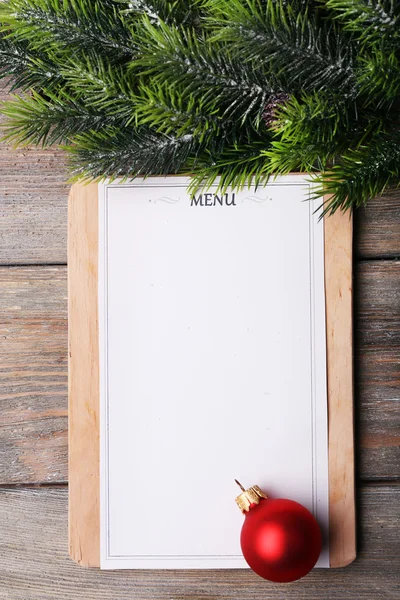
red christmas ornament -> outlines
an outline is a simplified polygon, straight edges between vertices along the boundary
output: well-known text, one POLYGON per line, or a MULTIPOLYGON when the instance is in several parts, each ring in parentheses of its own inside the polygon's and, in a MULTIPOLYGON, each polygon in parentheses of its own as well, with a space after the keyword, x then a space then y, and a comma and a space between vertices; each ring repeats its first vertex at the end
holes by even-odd
POLYGON ((253 571, 262 577, 273 582, 289 582, 294 581, 304 576, 313 568, 317 561, 321 551, 322 542, 320 529, 316 520, 309 510, 297 502, 286 499, 269 499, 256 485, 246 490, 237 482, 243 491, 236 499, 237 504, 245 516, 245 520, 241 532, 241 547, 245 559, 253 571))

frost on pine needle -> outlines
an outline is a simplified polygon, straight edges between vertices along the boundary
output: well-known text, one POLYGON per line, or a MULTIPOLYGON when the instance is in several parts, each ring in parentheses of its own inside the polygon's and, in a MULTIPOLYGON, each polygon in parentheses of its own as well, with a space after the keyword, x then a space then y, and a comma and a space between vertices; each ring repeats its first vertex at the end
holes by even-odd
POLYGON ((304 171, 312 174, 317 183, 317 196, 330 196, 325 212, 360 206, 389 187, 399 185, 400 165, 400 3, 393 0, 178 0, 78 0, 69 3, 52 0, 5 0, 0 3, 0 75, 8 81, 14 97, 2 105, 4 138, 20 144, 61 145, 68 150, 73 178, 130 177, 155 174, 193 173, 192 187, 210 185, 220 176, 221 189, 265 183, 272 174, 304 171))

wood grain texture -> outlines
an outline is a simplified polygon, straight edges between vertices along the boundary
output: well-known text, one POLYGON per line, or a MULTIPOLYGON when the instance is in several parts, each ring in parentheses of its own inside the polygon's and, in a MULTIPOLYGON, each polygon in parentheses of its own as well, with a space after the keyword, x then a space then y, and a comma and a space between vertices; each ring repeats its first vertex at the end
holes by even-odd
MULTIPOLYGON (((66 185, 67 175, 65 154, 59 150, 53 149, 27 148, 13 149, 3 142, 0 146, 0 264, 26 264, 41 263, 50 264, 65 263, 67 259, 66 245, 67 231, 67 204, 68 186, 66 185)), ((7 98, 6 85, 3 81, 0 85, 0 102, 7 98)))
POLYGON ((270 584, 248 570, 192 571, 149 571, 103 572, 79 567, 68 558, 66 511, 67 507, 67 490, 46 488, 38 489, 0 490, 0 600, 116 600, 252 600, 256 598, 290 600, 398 600, 399 582, 396 576, 399 555, 398 510, 400 499, 400 486, 363 486, 360 491, 360 513, 361 517, 359 550, 357 560, 345 569, 315 570, 304 579, 289 585, 270 584))
POLYGON ((372 478, 391 478, 400 476, 400 294, 400 261, 366 261, 358 264, 356 270, 355 302, 356 318, 355 338, 356 358, 356 408, 360 453, 363 474, 372 478))
MULTIPOLYGON (((1 383, 0 438, 0 484, 23 483, 67 482, 67 273, 65 267, 8 267, 0 269, 0 371, 1 383)), ((399 300, 400 276, 400 262, 385 261, 381 262, 368 261, 358 265, 355 272, 356 303, 355 322, 356 429, 358 446, 357 471, 363 479, 376 479, 400 477, 400 304, 399 300)))
POLYGON ((46 483, 63 482, 67 480, 67 316, 66 306, 67 298, 66 269, 51 267, 0 268, 0 483, 46 483))
POLYGON ((400 346, 400 329, 399 325, 400 309, 400 261, 370 261, 358 263, 357 268, 357 275, 355 295, 355 304, 358 323, 358 343, 370 348, 375 347, 384 348, 400 346))
POLYGON ((386 193, 380 197, 369 200, 365 208, 358 209, 355 213, 355 242, 356 256, 360 258, 391 258, 400 257, 400 188, 386 193))
POLYGON ((69 260, 68 271, 68 305, 69 327, 68 343, 69 351, 68 419, 69 471, 69 542, 70 556, 77 562, 85 566, 100 566, 100 419, 99 374, 98 298, 98 184, 84 185, 74 185, 71 190, 69 200, 68 253, 69 260))
POLYGON ((358 452, 357 459, 358 470, 361 476, 367 480, 400 478, 400 347, 367 347, 356 344, 355 396, 357 443, 358 452))
POLYGON ((324 221, 325 241, 325 284, 328 412, 329 452, 329 532, 330 566, 341 567, 349 564, 356 558, 355 479, 354 445, 353 369, 353 321, 352 317, 353 287, 353 223, 349 215, 338 212, 324 221))

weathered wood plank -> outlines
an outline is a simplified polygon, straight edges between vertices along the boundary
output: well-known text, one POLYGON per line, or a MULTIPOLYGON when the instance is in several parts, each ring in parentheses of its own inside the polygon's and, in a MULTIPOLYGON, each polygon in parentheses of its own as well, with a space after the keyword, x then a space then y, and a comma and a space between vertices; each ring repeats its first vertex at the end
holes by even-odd
POLYGON ((355 292, 354 303, 356 316, 358 323, 356 328, 357 336, 357 342, 360 347, 379 348, 400 347, 400 261, 369 261, 359 263, 356 268, 355 292))
POLYGON ((366 207, 355 211, 355 242, 356 256, 364 258, 383 258, 400 257, 400 189, 398 189, 387 193, 380 197, 375 198, 367 203, 366 207))
MULTIPOLYGON (((0 146, 0 264, 66 263, 67 207, 68 186, 65 184, 67 177, 65 165, 66 161, 64 152, 56 149, 25 148, 13 149, 3 142, 0 146)), ((0 86, 0 102, 7 97, 4 81, 0 86)))
POLYGON ((14 267, 0 268, 0 314, 3 319, 11 319, 17 321, 21 319, 67 319, 67 272, 64 266, 46 267, 14 267))
MULTIPOLYGON (((0 359, 1 395, 0 426, 0 484, 50 482, 65 482, 67 477, 67 287, 65 267, 0 268, 0 359)), ((356 405, 358 453, 358 474, 367 479, 391 478, 400 476, 400 372, 398 367, 400 358, 400 262, 362 262, 356 272, 358 298, 355 322, 356 336, 356 405)))
POLYGON ((359 467, 363 476, 369 478, 388 478, 400 475, 400 287, 400 262, 396 261, 359 262, 356 270, 355 303, 356 324, 355 329, 355 366, 356 414, 359 448, 359 467))
POLYGON ((79 567, 68 558, 67 533, 67 490, 47 488, 36 489, 0 490, 0 600, 53 600, 58 597, 67 600, 136 600, 167 600, 253 600, 257 597, 265 599, 306 600, 313 599, 396 600, 399 596, 399 538, 398 534, 399 518, 400 486, 363 486, 360 494, 359 552, 356 561, 344 569, 316 570, 301 581, 288 585, 272 584, 263 580, 248 570, 230 571, 147 571, 105 572, 79 567))
POLYGON ((0 453, 0 483, 53 482, 63 482, 67 480, 67 302, 66 269, 53 267, 29 268, 0 268, 0 453))
POLYGON ((391 479, 395 477, 400 477, 400 374, 399 370, 400 358, 400 348, 366 348, 356 346, 357 350, 356 356, 355 383, 356 445, 357 451, 356 470, 363 479, 391 479))

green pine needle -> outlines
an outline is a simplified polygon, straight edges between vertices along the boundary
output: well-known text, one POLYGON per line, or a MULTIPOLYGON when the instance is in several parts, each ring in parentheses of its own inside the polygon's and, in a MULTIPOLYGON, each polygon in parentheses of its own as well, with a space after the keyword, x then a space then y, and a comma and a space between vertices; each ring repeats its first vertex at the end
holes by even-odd
POLYGON ((265 184, 272 175, 300 170, 311 174, 317 183, 316 197, 330 196, 321 213, 356 208, 400 181, 400 3, 393 0, 4 0, 0 5, 0 78, 7 78, 14 96, 0 108, 5 117, 4 138, 17 144, 66 145, 74 178, 90 179, 192 173, 191 190, 210 185, 220 176, 220 190, 265 184))
POLYGON ((80 134, 74 137, 74 144, 68 147, 73 176, 71 180, 84 179, 100 179, 121 177, 125 180, 138 176, 173 174, 184 172, 190 153, 199 153, 199 145, 193 137, 188 135, 179 138, 156 133, 143 126, 137 129, 132 127, 118 128, 106 128, 101 131, 80 134))

